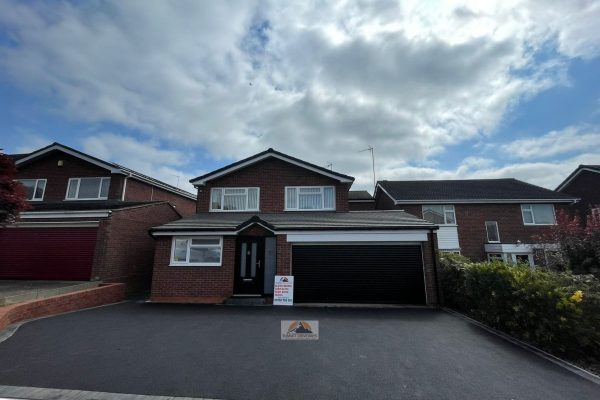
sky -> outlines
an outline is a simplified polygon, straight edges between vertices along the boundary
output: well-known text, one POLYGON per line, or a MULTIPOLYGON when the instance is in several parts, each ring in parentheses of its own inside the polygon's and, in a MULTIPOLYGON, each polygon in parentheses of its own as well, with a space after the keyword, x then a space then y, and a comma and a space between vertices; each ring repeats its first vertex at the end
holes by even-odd
POLYGON ((600 164, 600 1, 331 1, 88 1, 84 2, 0 0, 0 147, 7 153, 29 152, 56 141, 192 191, 189 179, 269 148, 356 177, 353 189, 373 189, 371 158, 365 147, 374 146, 377 179, 395 180, 493 178, 512 177, 553 189, 579 164, 600 164))

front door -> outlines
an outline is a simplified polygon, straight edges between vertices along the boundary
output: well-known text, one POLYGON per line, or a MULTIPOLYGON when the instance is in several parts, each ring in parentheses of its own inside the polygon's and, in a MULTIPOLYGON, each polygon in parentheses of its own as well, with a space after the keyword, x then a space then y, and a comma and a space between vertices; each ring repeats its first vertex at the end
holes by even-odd
POLYGON ((264 285, 264 238, 260 237, 239 237, 237 243, 236 259, 235 294, 262 294, 264 285))

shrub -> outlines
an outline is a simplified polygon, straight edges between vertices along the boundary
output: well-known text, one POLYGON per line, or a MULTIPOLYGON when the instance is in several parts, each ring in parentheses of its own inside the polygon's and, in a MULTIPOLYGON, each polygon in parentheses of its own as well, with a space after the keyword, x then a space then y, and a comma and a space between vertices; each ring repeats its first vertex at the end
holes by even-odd
POLYGON ((445 254, 441 259, 440 275, 445 305, 465 313, 487 325, 530 343, 553 354, 590 366, 600 364, 600 281, 590 275, 576 275, 532 268, 526 265, 510 265, 497 261, 491 262, 471 263, 467 259, 445 254))

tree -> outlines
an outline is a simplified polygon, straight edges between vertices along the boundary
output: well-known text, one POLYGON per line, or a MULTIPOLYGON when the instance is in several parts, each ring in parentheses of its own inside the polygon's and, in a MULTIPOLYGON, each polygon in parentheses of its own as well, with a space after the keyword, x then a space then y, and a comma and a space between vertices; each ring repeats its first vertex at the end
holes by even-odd
POLYGON ((534 238, 538 243, 542 243, 547 253, 551 252, 555 255, 548 261, 549 267, 559 270, 570 270, 577 274, 600 274, 600 215, 589 212, 585 226, 581 222, 579 215, 570 216, 565 210, 558 210, 556 214, 556 224, 549 228, 545 233, 534 238))
POLYGON ((20 212, 24 211, 30 208, 24 186, 20 182, 16 180, 16 168, 11 158, 0 152, 0 225, 14 222, 18 216, 20 212))

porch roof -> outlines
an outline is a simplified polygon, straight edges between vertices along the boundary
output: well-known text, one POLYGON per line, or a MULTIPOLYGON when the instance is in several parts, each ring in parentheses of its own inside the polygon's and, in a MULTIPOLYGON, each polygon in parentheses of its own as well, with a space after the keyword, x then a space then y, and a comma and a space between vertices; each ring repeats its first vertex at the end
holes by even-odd
POLYGON ((237 231, 256 223, 260 224, 273 231, 298 230, 371 230, 378 229, 382 230, 395 229, 437 229, 437 225, 416 217, 403 211, 389 210, 377 210, 375 211, 326 212, 296 212, 272 213, 222 212, 213 212, 199 213, 195 215, 152 228, 152 232, 167 231, 237 231))

